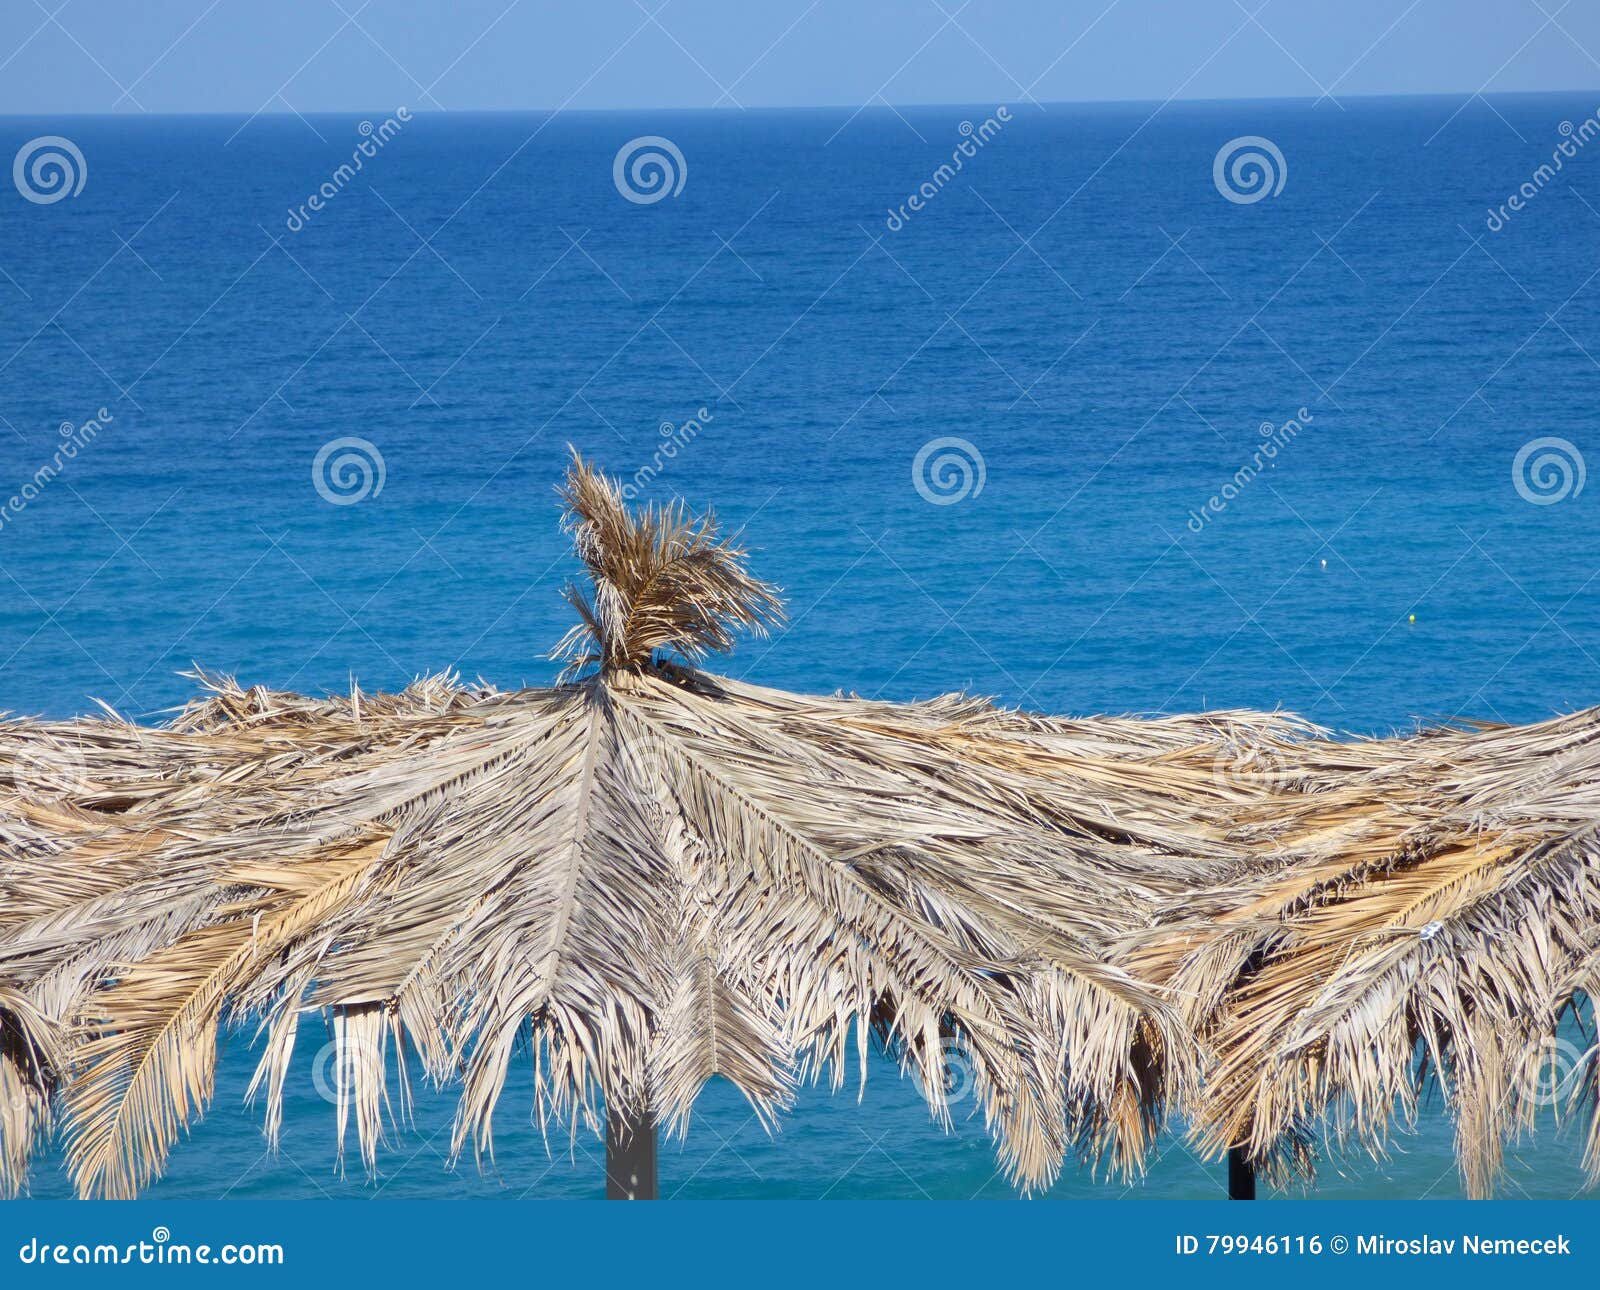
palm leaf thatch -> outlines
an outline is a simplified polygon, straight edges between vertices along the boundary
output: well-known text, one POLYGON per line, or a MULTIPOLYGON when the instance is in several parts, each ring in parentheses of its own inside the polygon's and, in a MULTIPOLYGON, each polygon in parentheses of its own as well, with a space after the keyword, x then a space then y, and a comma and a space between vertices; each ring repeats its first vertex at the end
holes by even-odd
POLYGON ((0 724, 0 1193, 15 1194, 38 1145, 61 1132, 82 1195, 131 1196, 158 1174, 178 1134, 211 1100, 218 1031, 253 1022, 262 1051, 253 1082, 274 1141, 301 1017, 325 1012, 335 1037, 336 1131, 374 1169, 387 1121, 406 1119, 411 1075, 460 1086, 454 1153, 492 1154, 495 1107, 519 1051, 531 1067, 539 1121, 599 1131, 602 1112, 644 1115, 681 1131, 702 1084, 720 1074, 772 1125, 802 1080, 845 1081, 849 1041, 887 1047, 947 1123, 952 1066, 973 1089, 1009 1174, 1025 1188, 1049 1183, 1069 1153, 1136 1171, 1168 1105, 1184 1112, 1203 1151, 1242 1147, 1275 1178, 1309 1172, 1323 1132, 1378 1153, 1432 1085, 1443 1089, 1469 1190, 1490 1191, 1506 1147, 1546 1107, 1588 1114, 1587 1165, 1600 1178, 1600 1065, 1594 1040, 1566 1038, 1600 986, 1600 710, 1524 728, 1462 727, 1391 739, 1341 740, 1287 715, 1237 712, 1146 719, 1037 717, 956 695, 910 705, 795 695, 714 676, 701 665, 783 614, 776 589, 750 576, 740 544, 679 504, 629 513, 615 484, 576 460, 562 492, 566 521, 593 585, 566 591, 580 621, 556 650, 567 669, 557 687, 506 692, 437 675, 396 693, 309 699, 196 672, 206 693, 158 729, 117 719, 0 724))
POLYGON ((1414 1123, 1423 1095, 1436 1088, 1455 1122, 1458 1162, 1469 1194, 1490 1195, 1508 1142, 1531 1130, 1541 1113, 1571 1114, 1587 1106, 1590 1185, 1600 1179, 1600 1110, 1595 1041, 1586 1031, 1600 974, 1600 709, 1531 726, 1431 730, 1408 738, 1343 742, 1320 739, 1273 741, 1256 749, 1259 801, 1238 811, 1229 837, 1252 857, 1225 882, 1189 893, 1162 913, 1163 933, 1126 957, 1131 969, 1169 984, 1214 1060, 1193 1111, 1195 1139, 1212 1156, 1239 1145, 1275 1179, 1309 1174, 1320 1135, 1383 1156, 1392 1122, 1414 1123))
POLYGON ((1293 723, 1247 714, 1151 721, 1050 721, 955 696, 911 705, 797 696, 718 678, 698 664, 782 618, 777 591, 749 575, 739 543, 680 505, 629 513, 615 484, 576 459, 563 492, 567 523, 593 586, 567 591, 581 621, 558 649, 569 670, 556 688, 503 692, 430 677, 399 694, 310 700, 200 675, 211 694, 158 730, 108 720, 0 726, 0 764, 17 770, 0 799, 0 1076, 27 1093, 21 1109, 0 1119, 0 1187, 19 1188, 30 1149, 59 1125, 81 1195, 130 1197, 158 1175, 179 1133, 211 1100, 218 1030, 253 1021, 263 1041, 254 1083, 274 1138, 299 1022, 311 1010, 333 1020, 340 1151, 350 1128, 370 1170, 389 1119, 404 1119, 410 1074, 461 1085, 453 1152, 493 1153, 495 1108, 519 1051, 529 1055, 539 1121, 599 1131, 602 1113, 644 1114, 680 1130, 703 1083, 721 1075, 771 1124, 802 1080, 845 1081, 848 1042, 884 1044, 947 1123, 950 1064, 960 1062, 1010 1175, 1024 1188, 1047 1185, 1070 1153, 1137 1170, 1168 1101, 1189 1097, 1196 1057, 1178 1010, 1111 953, 1184 892, 1224 880, 1244 859, 1228 836, 1227 789, 1199 809, 1183 785, 1216 746, 1293 735, 1293 723), (63 784, 20 771, 56 758, 74 767, 63 784))

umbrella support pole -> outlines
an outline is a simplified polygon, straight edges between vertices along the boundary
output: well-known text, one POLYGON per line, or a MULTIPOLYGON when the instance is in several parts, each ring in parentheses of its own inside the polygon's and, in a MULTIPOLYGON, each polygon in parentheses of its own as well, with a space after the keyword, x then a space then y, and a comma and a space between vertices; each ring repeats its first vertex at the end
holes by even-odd
POLYGON ((1254 1165, 1249 1159, 1244 1148, 1238 1147, 1230 1147, 1227 1154, 1228 1196, 1229 1200, 1256 1200, 1256 1175, 1254 1165))
POLYGON ((633 1115, 607 1113, 605 1152, 606 1176, 606 1200, 659 1200, 657 1156, 658 1134, 653 1117, 647 1111, 633 1115))

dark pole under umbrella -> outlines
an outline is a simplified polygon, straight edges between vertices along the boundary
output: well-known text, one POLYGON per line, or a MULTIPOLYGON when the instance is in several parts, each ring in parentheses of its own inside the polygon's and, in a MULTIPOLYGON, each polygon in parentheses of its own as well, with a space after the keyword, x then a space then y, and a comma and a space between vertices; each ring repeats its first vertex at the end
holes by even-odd
POLYGON ((1254 1165, 1249 1159, 1245 1147, 1234 1146, 1229 1148, 1227 1157, 1228 1173, 1228 1199, 1233 1200, 1256 1200, 1256 1175, 1254 1165))
POLYGON ((659 1200, 658 1163, 658 1134, 654 1119, 647 1113, 608 1113, 605 1145, 606 1167, 606 1200, 659 1200))

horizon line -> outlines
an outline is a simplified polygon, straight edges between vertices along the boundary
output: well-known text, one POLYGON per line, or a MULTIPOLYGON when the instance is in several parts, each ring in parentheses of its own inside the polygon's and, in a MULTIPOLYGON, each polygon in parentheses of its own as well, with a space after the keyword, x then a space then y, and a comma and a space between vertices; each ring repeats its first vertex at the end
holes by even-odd
MULTIPOLYGON (((0 120, 44 120, 60 118, 292 118, 341 117, 404 109, 416 116, 542 115, 559 116, 646 114, 745 115, 762 112, 890 112, 977 108, 989 103, 985 100, 876 104, 869 100, 866 104, 841 103, 745 105, 560 107, 507 107, 419 108, 400 102, 389 108, 358 107, 299 110, 233 109, 158 111, 135 110, 31 112, 0 111, 0 120)), ((1484 92, 1464 90, 1365 92, 1339 95, 1245 95, 1226 97, 1115 98, 1021 102, 998 98, 989 108, 1003 106, 1017 110, 1030 105, 1042 113, 1054 108, 1203 106, 1240 103, 1321 104, 1325 99, 1337 103, 1347 101, 1448 99, 1529 99, 1600 93, 1600 85, 1567 88, 1484 92)))

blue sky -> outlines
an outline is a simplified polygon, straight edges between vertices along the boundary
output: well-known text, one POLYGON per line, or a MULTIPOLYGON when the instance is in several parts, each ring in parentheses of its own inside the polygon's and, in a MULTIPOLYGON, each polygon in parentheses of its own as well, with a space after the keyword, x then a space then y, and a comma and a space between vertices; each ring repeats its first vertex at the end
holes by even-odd
POLYGON ((723 107, 1049 101, 1493 92, 1600 87, 1600 5, 1588 0, 967 0, 333 0, 7 0, 0 7, 0 113, 342 111, 408 105, 415 109, 723 107))

